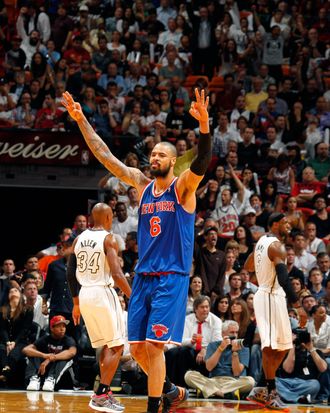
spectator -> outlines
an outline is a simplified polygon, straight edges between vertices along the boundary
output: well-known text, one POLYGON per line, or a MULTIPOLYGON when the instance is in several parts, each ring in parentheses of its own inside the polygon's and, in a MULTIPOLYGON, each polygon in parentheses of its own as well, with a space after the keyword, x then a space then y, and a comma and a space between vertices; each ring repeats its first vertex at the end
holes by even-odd
POLYGON ((170 79, 174 77, 178 77, 182 82, 185 78, 184 74, 183 69, 178 67, 175 62, 176 62, 177 56, 177 52, 175 51, 169 51, 166 53, 167 63, 163 65, 162 66, 159 71, 159 79, 161 83, 161 85, 167 87, 170 83, 170 79))
POLYGON ((239 136, 237 132, 230 129, 229 124, 228 115, 223 112, 219 112, 217 118, 218 124, 214 130, 213 139, 213 146, 212 150, 214 155, 220 158, 225 156, 228 152, 228 143, 230 140, 239 141, 239 136))
POLYGON ((130 274, 134 273, 134 269, 137 261, 138 259, 138 254, 137 235, 136 231, 132 231, 127 233, 126 242, 126 249, 122 252, 123 264, 124 262, 123 268, 123 272, 126 273, 130 274))
MULTIPOLYGON (((310 295, 305 295, 307 296, 303 297, 301 302, 302 304, 302 306, 307 316, 307 326, 312 320, 311 314, 311 310, 316 304, 317 306, 317 302, 314 296, 310 295)), ((301 325, 303 328, 306 324, 305 325, 301 325)))
POLYGON ((268 95, 267 93, 263 91, 263 81, 261 78, 255 77, 252 81, 252 91, 246 94, 246 109, 255 114, 257 111, 260 103, 267 99, 268 95))
POLYGON ((182 36, 182 34, 176 31, 177 27, 176 20, 173 18, 169 18, 167 22, 167 25, 168 29, 159 34, 158 43, 159 44, 165 48, 169 43, 173 44, 176 48, 179 48, 180 44, 180 40, 182 36))
POLYGON ((307 241, 307 252, 308 252, 315 256, 322 252, 326 252, 326 247, 324 243, 321 239, 316 237, 316 227, 315 223, 311 222, 307 222, 305 228, 305 234, 307 241))
POLYGON ((61 123, 61 119, 63 112, 56 107, 55 101, 53 97, 50 93, 45 94, 45 99, 43 103, 43 108, 38 111, 36 115, 35 128, 40 129, 52 129, 57 130, 62 128, 64 130, 63 126, 61 123))
POLYGON ((73 28, 73 22, 71 18, 67 16, 67 10, 65 4, 59 3, 57 10, 57 15, 52 25, 52 32, 51 36, 55 43, 55 49, 59 52, 64 53, 67 49, 71 39, 73 28))
POLYGON ((28 36, 25 31, 25 30, 20 33, 20 37, 22 38, 21 50, 22 49, 26 56, 25 66, 24 69, 29 69, 31 65, 32 57, 38 50, 40 45, 40 35, 39 31, 35 30, 32 30, 29 34, 28 36))
POLYGON ((83 48, 82 44, 83 40, 81 36, 77 35, 73 37, 72 38, 72 46, 64 52, 63 57, 69 64, 72 63, 79 65, 83 60, 87 60, 90 61, 91 57, 89 53, 83 48))
POLYGON ((329 240, 330 238, 330 215, 327 211, 326 202, 325 197, 320 194, 316 194, 313 199, 313 203, 316 213, 310 216, 308 220, 309 222, 313 222, 316 226, 316 236, 322 239, 329 240))
POLYGON ((32 279, 28 279, 24 284, 23 289, 24 299, 25 297, 25 302, 28 307, 33 309, 33 321, 39 325, 42 330, 46 330, 48 326, 48 309, 47 304, 43 302, 42 297, 38 293, 37 282, 32 279))
POLYGON ((305 236, 303 232, 298 232, 294 234, 293 239, 294 244, 295 258, 294 265, 298 268, 304 273, 305 279, 307 279, 309 270, 316 265, 316 261, 315 257, 311 254, 307 252, 306 248, 307 244, 305 236))
POLYGON ((18 35, 14 35, 11 39, 11 47, 6 52, 5 56, 5 60, 3 64, 4 69, 8 72, 12 71, 16 72, 21 71, 24 69, 26 62, 26 55, 24 51, 21 47, 22 38, 18 35))
POLYGON ((286 247, 287 259, 287 266, 288 274, 290 278, 299 278, 303 287, 305 284, 304 273, 298 268, 294 265, 295 259, 295 252, 294 248, 290 245, 286 247))
POLYGON ((204 398, 208 398, 211 396, 229 397, 238 390, 241 394, 247 394, 253 387, 255 383, 254 378, 245 375, 249 364, 249 349, 245 347, 241 347, 238 340, 232 338, 237 337, 239 327, 236 321, 230 320, 223 322, 222 329, 223 340, 212 342, 208 345, 206 355, 206 367, 210 374, 210 378, 203 376, 200 372, 194 371, 188 371, 185 375, 185 380, 188 386, 196 389, 202 391, 204 398))
MULTIPOLYGON (((271 27, 271 33, 264 33, 263 38, 263 46, 264 44, 263 53, 263 63, 268 65, 269 70, 269 74, 278 81, 281 76, 281 66, 283 63, 283 59, 284 39, 280 27, 276 24, 271 27)), ((260 25, 258 29, 261 29, 260 25)))
POLYGON ((131 111, 126 113, 123 119, 122 125, 122 129, 123 133, 128 135, 129 136, 137 138, 141 136, 143 127, 143 121, 142 117, 141 104, 138 102, 134 102, 133 106, 131 111))
MULTIPOLYGON (((282 99, 277 96, 278 92, 278 88, 277 88, 276 84, 272 84, 267 87, 267 90, 268 98, 271 98, 275 100, 275 111, 278 115, 282 115, 286 116, 288 113, 288 106, 286 102, 282 99)), ((265 110, 267 105, 266 101, 262 101, 264 102, 261 102, 259 107, 263 110, 265 110)))
POLYGON ((111 51, 107 48, 107 44, 108 40, 107 40, 106 36, 103 36, 99 37, 97 42, 98 46, 98 49, 93 52, 92 55, 92 67, 97 73, 102 74, 106 73, 106 70, 111 61, 112 55, 111 51))
POLYGON ((3 261, 2 269, 2 273, 0 276, 0 307, 5 306, 3 305, 7 304, 8 299, 8 295, 9 289, 11 285, 10 282, 13 277, 13 276, 15 269, 14 261, 13 260, 8 258, 3 261))
POLYGON ((261 236, 265 234, 265 229, 262 227, 257 225, 256 222, 256 211, 251 207, 247 207, 244 211, 242 215, 243 217, 243 224, 246 228, 250 230, 254 242, 257 242, 261 236))
POLYGON ((239 273, 234 273, 230 274, 228 279, 229 283, 229 290, 227 294, 228 297, 230 302, 235 299, 241 297, 242 293, 242 281, 241 277, 239 273))
POLYGON ((81 214, 76 216, 74 222, 74 227, 71 234, 70 238, 66 239, 69 240, 73 240, 84 231, 87 227, 87 220, 86 216, 81 214))
POLYGON ((202 374, 207 375, 207 370, 205 366, 205 362, 206 348, 210 342, 221 340, 221 327, 222 323, 219 318, 210 312, 210 300, 208 296, 201 295, 194 300, 193 308, 194 312, 186 317, 182 342, 182 346, 170 349, 165 353, 167 374, 171 380, 179 384, 184 385, 184 377, 187 370, 192 369, 196 370, 202 374))
POLYGON ((31 109, 31 96, 28 92, 24 92, 20 100, 21 104, 20 104, 12 111, 12 115, 11 119, 13 120, 13 126, 19 128, 25 129, 29 129, 33 128, 35 122, 36 116, 36 109, 31 109))
POLYGON ((323 286, 328 278, 329 280, 330 278, 330 259, 329 254, 325 253, 327 252, 322 252, 318 254, 317 255, 317 265, 321 271, 323 275, 323 286))
POLYGON ((54 40, 48 40, 46 43, 46 47, 42 48, 40 48, 40 52, 46 57, 47 61, 47 63, 51 69, 54 69, 56 64, 60 59, 61 58, 61 54, 57 51, 55 49, 55 44, 54 40))
POLYGON ((308 161, 308 165, 314 169, 316 179, 323 182, 328 182, 330 167, 329 145, 324 142, 320 142, 315 145, 316 156, 308 161))
POLYGON ((247 301, 245 296, 250 292, 252 292, 254 295, 258 289, 258 288, 255 284, 250 281, 250 273, 242 266, 240 270, 240 273, 242 281, 242 288, 241 286, 242 294, 242 298, 246 301, 247 301))
POLYGON ((40 8, 38 10, 36 5, 31 2, 27 7, 22 7, 19 15, 17 19, 16 26, 18 34, 24 39, 32 30, 37 30, 40 34, 40 39, 43 44, 46 44, 50 37, 51 33, 51 28, 49 16, 40 8))
POLYGON ((117 202, 115 209, 116 215, 116 216, 113 220, 112 229, 115 234, 119 234, 125 241, 127 236, 128 233, 133 231, 137 231, 137 221, 134 217, 130 216, 128 216, 126 204, 122 202, 117 202))
MULTIPOLYGON (((237 97, 235 101, 235 105, 233 109, 229 114, 230 127, 234 130, 238 130, 238 119, 242 118, 243 116, 250 125, 253 119, 253 115, 250 111, 246 109, 246 100, 244 96, 241 95, 237 96, 237 97)), ((248 125, 246 124, 245 128, 248 125)))
POLYGON ((218 231, 217 227, 206 227, 204 231, 205 245, 201 249, 197 244, 195 248, 195 270, 197 274, 199 274, 203 282, 204 292, 208 296, 214 287, 218 287, 221 292, 224 289, 226 262, 224 253, 216 247, 218 238, 218 231))
POLYGON ((230 310, 232 315, 232 319, 238 323, 239 327, 238 338, 245 338, 244 345, 246 347, 251 347, 255 329, 257 324, 251 322, 250 318, 250 314, 248 309, 247 304, 242 298, 236 298, 231 301, 230 306, 230 310))
POLYGON ((115 30, 116 31, 113 31, 111 36, 111 40, 107 45, 108 49, 112 52, 114 50, 118 50, 120 54, 121 60, 125 60, 126 58, 126 47, 124 44, 120 43, 120 40, 121 36, 119 31, 115 30))
MULTIPOLYGON (((66 275, 66 267, 68 259, 71 253, 71 248, 73 240, 69 239, 68 241, 63 242, 63 256, 61 259, 54 261, 49 265, 46 280, 41 294, 43 298, 44 303, 46 303, 50 297, 49 310, 49 316, 50 320, 55 316, 62 316, 68 320, 72 320, 72 312, 73 306, 72 299, 68 285, 66 275)), ((72 337, 73 331, 73 321, 69 333, 72 337)))
POLYGON ((293 188, 295 184, 295 177, 294 170, 290 167, 289 162, 289 157, 285 154, 280 154, 277 159, 275 167, 271 168, 268 174, 267 179, 271 181, 275 181, 277 188, 277 193, 280 195, 288 196, 293 188))
POLYGON ((242 137, 243 141, 238 143, 238 148, 237 152, 239 165, 244 168, 247 165, 251 165, 251 161, 256 159, 258 156, 258 150, 257 145, 253 142, 254 138, 254 128, 247 126, 243 131, 242 137))
POLYGON ((190 279, 190 282, 188 294, 187 306, 186 311, 186 315, 188 315, 194 312, 193 308, 193 304, 195 299, 203 294, 203 283, 202 278, 198 275, 194 274, 190 279))
POLYGON ((75 341, 70 337, 66 335, 66 326, 69 322, 65 317, 58 315, 51 318, 50 323, 50 335, 45 335, 23 349, 23 353, 30 359, 26 369, 26 378, 29 382, 27 388, 28 391, 39 391, 41 387, 41 379, 43 379, 42 391, 53 392, 55 388, 62 376, 73 364, 73 358, 77 352, 75 341))
POLYGON ((253 249, 253 240, 252 235, 250 229, 243 225, 240 225, 235 228, 234 235, 234 240, 238 242, 239 246, 239 255, 238 259, 241 267, 243 267, 245 261, 253 249))
POLYGON ((177 99, 174 103, 174 108, 173 112, 169 113, 166 119, 166 125, 167 129, 168 137, 177 138, 185 138, 187 135, 190 129, 194 129, 195 125, 195 121, 184 109, 184 103, 183 99, 177 99))
POLYGON ((326 361, 328 362, 330 354, 330 317, 326 313, 326 308, 322 305, 317 305, 312 307, 311 312, 312 317, 312 321, 308 324, 307 329, 311 336, 311 340, 315 348, 323 353, 323 356, 327 359, 326 361))
POLYGON ((276 387, 281 397, 284 400, 295 403, 305 403, 309 404, 316 399, 320 389, 320 375, 326 376, 327 365, 320 351, 316 351, 311 340, 306 343, 294 342, 293 346, 289 351, 280 369, 279 375, 275 378, 276 383, 276 387))
POLYGON ((126 75, 124 80, 125 84, 125 89, 127 93, 133 93, 137 85, 138 86, 142 87, 146 86, 146 78, 142 71, 142 70, 141 66, 137 63, 131 63, 129 66, 129 71, 126 72, 126 75))
POLYGON ((320 301, 320 303, 326 310, 327 315, 330 316, 330 279, 328 279, 325 284, 325 295, 320 301))
POLYGON ((222 322, 233 319, 232 318, 232 316, 230 312, 229 300, 227 296, 227 295, 220 294, 215 300, 213 308, 213 312, 216 316, 220 318, 222 322))
POLYGON ((296 229, 301 231, 304 230, 304 224, 303 215, 301 211, 302 210, 297 209, 297 201, 296 197, 292 196, 290 196, 287 200, 287 211, 285 212, 285 216, 286 216, 292 228, 292 229, 296 229))
POLYGON ((323 286, 322 285, 323 280, 323 276, 321 272, 317 267, 313 267, 309 272, 309 276, 308 279, 310 283, 311 287, 310 289, 311 295, 313 295, 317 301, 318 301, 325 296, 325 290, 323 286))
POLYGON ((20 367, 20 363, 24 362, 24 355, 22 354, 22 350, 29 342, 32 331, 33 310, 27 307, 24 303, 23 295, 18 287, 12 286, 8 292, 8 304, 2 307, 0 317, 0 337, 1 347, 0 358, 1 368, 0 381, 5 382, 12 379, 15 383, 15 375, 20 367))
POLYGON ((95 130, 107 144, 110 148, 112 144, 113 129, 117 127, 117 123, 108 102, 106 99, 102 99, 99 103, 98 107, 98 111, 94 114, 93 121, 94 119, 95 130))
POLYGON ((170 6, 170 1, 168 0, 160 0, 160 5, 157 9, 157 19, 166 29, 168 26, 168 21, 170 18, 175 19, 177 15, 177 13, 175 9, 170 6))
POLYGON ((303 171, 302 178, 302 182, 296 182, 294 186, 291 191, 291 195, 296 196, 299 206, 311 207, 315 196, 316 195, 320 194, 323 190, 322 184, 316 180, 315 173, 314 169, 310 167, 306 167, 303 171))

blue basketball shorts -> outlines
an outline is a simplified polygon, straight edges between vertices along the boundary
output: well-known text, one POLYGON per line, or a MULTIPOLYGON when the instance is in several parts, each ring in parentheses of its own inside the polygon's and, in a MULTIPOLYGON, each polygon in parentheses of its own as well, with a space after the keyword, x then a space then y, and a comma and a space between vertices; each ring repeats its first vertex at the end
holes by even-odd
POLYGON ((138 274, 134 277, 132 289, 128 310, 128 342, 135 343, 146 341, 153 341, 157 342, 181 344, 184 327, 189 284, 189 276, 184 274, 171 274, 155 276, 138 274))

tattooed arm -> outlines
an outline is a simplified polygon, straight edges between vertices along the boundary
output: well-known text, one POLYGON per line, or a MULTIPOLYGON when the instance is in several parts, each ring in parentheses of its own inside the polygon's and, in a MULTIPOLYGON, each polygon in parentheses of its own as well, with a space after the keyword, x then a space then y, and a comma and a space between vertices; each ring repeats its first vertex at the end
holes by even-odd
POLYGON ((63 95, 63 103, 70 115, 77 123, 82 133, 87 144, 97 159, 115 176, 127 184, 135 187, 141 196, 141 194, 144 188, 150 181, 140 170, 136 168, 128 167, 113 155, 111 151, 94 130, 85 117, 79 103, 74 101, 69 92, 65 92, 63 95))

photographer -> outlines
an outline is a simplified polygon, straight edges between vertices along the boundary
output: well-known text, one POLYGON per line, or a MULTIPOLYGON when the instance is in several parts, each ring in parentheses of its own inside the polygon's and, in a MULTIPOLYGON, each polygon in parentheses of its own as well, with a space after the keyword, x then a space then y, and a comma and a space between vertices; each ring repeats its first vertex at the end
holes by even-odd
POLYGON ((315 400, 321 401, 327 397, 326 395, 330 386, 328 370, 327 364, 321 351, 315 349, 311 340, 310 334, 304 329, 297 329, 293 331, 293 348, 290 349, 280 369, 276 378, 276 387, 281 397, 288 402, 299 403, 310 403, 315 400))
POLYGON ((237 340, 239 326, 237 322, 232 320, 228 320, 223 323, 222 328, 223 341, 213 341, 208 345, 205 359, 206 367, 209 372, 210 378, 207 378, 197 371, 188 371, 185 375, 185 380, 188 386, 200 390, 203 394, 204 398, 208 398, 215 395, 223 398, 229 393, 235 393, 238 391, 242 393, 249 393, 255 384, 254 378, 246 375, 246 370, 249 364, 249 347, 243 347, 243 340, 237 340))

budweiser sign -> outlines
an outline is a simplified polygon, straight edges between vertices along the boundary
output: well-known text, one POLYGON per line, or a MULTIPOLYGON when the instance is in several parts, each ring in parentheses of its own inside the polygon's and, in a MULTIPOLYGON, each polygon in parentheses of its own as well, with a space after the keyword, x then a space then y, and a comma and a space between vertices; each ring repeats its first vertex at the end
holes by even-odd
POLYGON ((73 166, 94 164, 96 161, 89 150, 82 136, 77 133, 66 133, 45 131, 9 130, 0 130, 0 163, 23 164, 47 164, 73 166))

